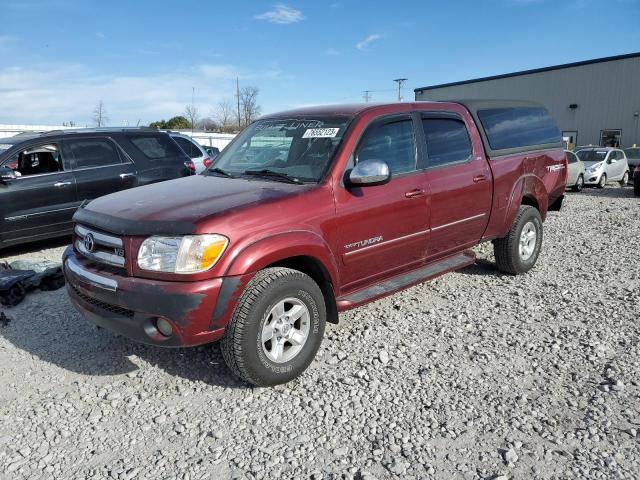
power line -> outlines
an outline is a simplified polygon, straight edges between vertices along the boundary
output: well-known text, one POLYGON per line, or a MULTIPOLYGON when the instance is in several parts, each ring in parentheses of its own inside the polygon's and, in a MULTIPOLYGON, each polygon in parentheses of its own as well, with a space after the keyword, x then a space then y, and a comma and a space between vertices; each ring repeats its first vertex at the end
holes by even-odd
POLYGON ((373 91, 369 90, 365 90, 364 92, 364 96, 363 96, 365 103, 368 103, 371 97, 370 93, 373 91))

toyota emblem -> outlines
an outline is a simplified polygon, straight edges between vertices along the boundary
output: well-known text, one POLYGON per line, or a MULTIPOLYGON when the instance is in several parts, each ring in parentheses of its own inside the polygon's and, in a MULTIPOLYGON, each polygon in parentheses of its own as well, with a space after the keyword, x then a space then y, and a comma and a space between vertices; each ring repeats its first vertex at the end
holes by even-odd
POLYGON ((93 252, 95 247, 95 245, 94 236, 90 233, 85 236, 83 241, 85 249, 89 252, 93 252))

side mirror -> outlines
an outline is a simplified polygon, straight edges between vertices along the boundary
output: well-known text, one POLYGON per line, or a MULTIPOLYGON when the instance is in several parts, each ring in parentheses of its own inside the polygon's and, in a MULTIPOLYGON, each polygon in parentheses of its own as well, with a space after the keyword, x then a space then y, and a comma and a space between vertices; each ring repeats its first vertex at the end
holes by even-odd
POLYGON ((391 180, 391 173, 388 164, 381 160, 370 159, 359 162, 350 172, 348 178, 350 185, 355 186, 372 186, 386 184, 391 180))
POLYGON ((16 179, 17 177, 15 171, 10 168, 6 167, 0 167, 0 180, 1 182, 6 183, 16 179))

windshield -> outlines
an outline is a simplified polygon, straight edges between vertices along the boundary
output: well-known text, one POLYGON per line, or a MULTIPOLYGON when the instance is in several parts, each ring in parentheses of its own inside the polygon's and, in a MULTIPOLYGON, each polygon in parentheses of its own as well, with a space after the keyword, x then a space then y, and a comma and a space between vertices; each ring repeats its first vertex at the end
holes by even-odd
MULTIPOLYGON (((321 179, 333 160, 333 156, 345 132, 349 119, 348 117, 329 117, 315 118, 277 119, 258 120, 245 129, 231 144, 220 153, 211 169, 207 170, 205 174, 215 174, 221 170, 235 176, 265 170, 279 175, 292 177, 302 182, 317 182, 321 179)), ((278 179, 275 175, 269 179, 278 179)))
POLYGON ((608 152, 605 150, 585 149, 587 150, 581 150, 576 153, 582 162, 599 162, 604 160, 608 152))
POLYGON ((636 159, 640 159, 640 148, 629 148, 624 150, 627 157, 630 158, 636 159))

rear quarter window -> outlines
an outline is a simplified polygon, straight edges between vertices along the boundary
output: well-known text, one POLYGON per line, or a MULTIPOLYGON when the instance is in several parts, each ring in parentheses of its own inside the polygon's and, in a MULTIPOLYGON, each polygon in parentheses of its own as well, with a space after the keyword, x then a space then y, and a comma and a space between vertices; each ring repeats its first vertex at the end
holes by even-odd
POLYGON ((562 141, 561 133, 545 108, 541 107, 507 107, 478 110, 478 116, 482 124, 490 146, 492 150, 501 150, 557 143, 562 141))
POLYGON ((180 156, 181 152, 179 151, 178 147, 169 136, 157 135, 131 135, 127 137, 135 147, 149 159, 161 159, 171 157, 180 156))

